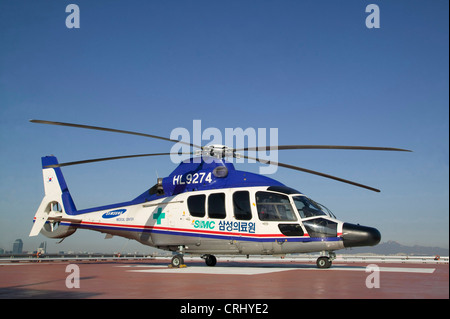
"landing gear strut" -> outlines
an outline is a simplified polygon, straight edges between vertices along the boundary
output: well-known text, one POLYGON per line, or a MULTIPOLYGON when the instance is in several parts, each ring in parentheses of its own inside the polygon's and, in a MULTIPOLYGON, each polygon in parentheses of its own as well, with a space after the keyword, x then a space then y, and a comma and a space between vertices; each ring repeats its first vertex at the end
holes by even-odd
POLYGON ((202 258, 205 259, 205 262, 207 266, 215 266, 217 262, 217 260, 215 256, 214 255, 206 254, 207 255, 203 255, 202 258))

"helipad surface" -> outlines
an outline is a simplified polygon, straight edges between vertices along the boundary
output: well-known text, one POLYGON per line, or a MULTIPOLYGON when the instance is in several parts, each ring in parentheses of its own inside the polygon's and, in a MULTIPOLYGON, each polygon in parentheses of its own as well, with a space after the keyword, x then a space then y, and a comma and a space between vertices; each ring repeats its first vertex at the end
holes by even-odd
POLYGON ((139 262, 121 261, 108 262, 104 261, 95 261, 23 263, 0 263, 0 298, 118 298, 173 299, 231 299, 235 300, 256 299, 304 299, 331 298, 348 299, 439 298, 449 299, 449 264, 393 264, 385 263, 374 265, 378 268, 367 268, 368 264, 356 263, 334 263, 331 269, 317 269, 315 264, 294 262, 254 262, 250 261, 228 262, 220 262, 214 267, 207 267, 201 260, 197 262, 186 262, 188 267, 176 269, 168 267, 168 261, 153 260, 139 262), (79 279, 79 287, 70 288, 77 275, 79 279), (75 273, 69 265, 74 265, 79 272, 75 273))

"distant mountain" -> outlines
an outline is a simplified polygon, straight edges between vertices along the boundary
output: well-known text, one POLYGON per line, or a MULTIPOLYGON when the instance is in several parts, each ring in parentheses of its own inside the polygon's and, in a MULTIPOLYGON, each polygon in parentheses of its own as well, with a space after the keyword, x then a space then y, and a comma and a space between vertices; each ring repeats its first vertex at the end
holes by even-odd
POLYGON ((386 241, 388 242, 381 243, 373 247, 357 247, 338 251, 339 254, 362 254, 366 253, 370 254, 389 255, 403 255, 426 256, 433 256, 437 255, 442 256, 449 256, 449 248, 433 247, 428 247, 415 245, 413 246, 406 246, 394 241, 386 241))

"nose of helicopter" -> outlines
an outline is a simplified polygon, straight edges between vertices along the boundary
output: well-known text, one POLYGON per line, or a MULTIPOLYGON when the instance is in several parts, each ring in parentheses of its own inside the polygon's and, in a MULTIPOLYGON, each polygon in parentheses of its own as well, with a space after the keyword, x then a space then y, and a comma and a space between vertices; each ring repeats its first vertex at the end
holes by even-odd
POLYGON ((343 243, 346 248, 350 247, 365 246, 374 246, 378 244, 381 239, 381 235, 379 231, 375 228, 364 226, 347 223, 343 223, 343 232, 342 236, 343 240, 343 243))

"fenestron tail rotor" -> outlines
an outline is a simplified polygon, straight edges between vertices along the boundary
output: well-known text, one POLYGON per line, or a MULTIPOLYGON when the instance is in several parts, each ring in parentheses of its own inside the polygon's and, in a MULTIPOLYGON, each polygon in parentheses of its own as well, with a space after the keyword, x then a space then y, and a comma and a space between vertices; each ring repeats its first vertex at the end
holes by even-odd
POLYGON ((208 156, 221 158, 228 157, 241 157, 254 160, 264 164, 274 165, 307 173, 320 176, 366 189, 376 192, 380 192, 380 190, 372 187, 341 178, 327 174, 296 166, 273 161, 270 161, 238 154, 237 151, 268 151, 289 150, 312 149, 322 150, 326 149, 339 150, 359 150, 382 151, 392 151, 411 152, 410 150, 397 148, 385 147, 352 146, 332 145, 286 145, 250 147, 235 149, 220 145, 205 146, 205 147, 186 142, 150 134, 136 132, 88 125, 42 120, 29 120, 34 123, 54 125, 97 130, 118 133, 135 135, 144 137, 148 137, 191 146, 191 147, 201 149, 196 152, 162 153, 140 154, 109 157, 68 162, 50 166, 48 167, 59 167, 83 164, 104 161, 132 158, 154 156, 181 155, 188 155, 199 154, 203 156, 208 156))

